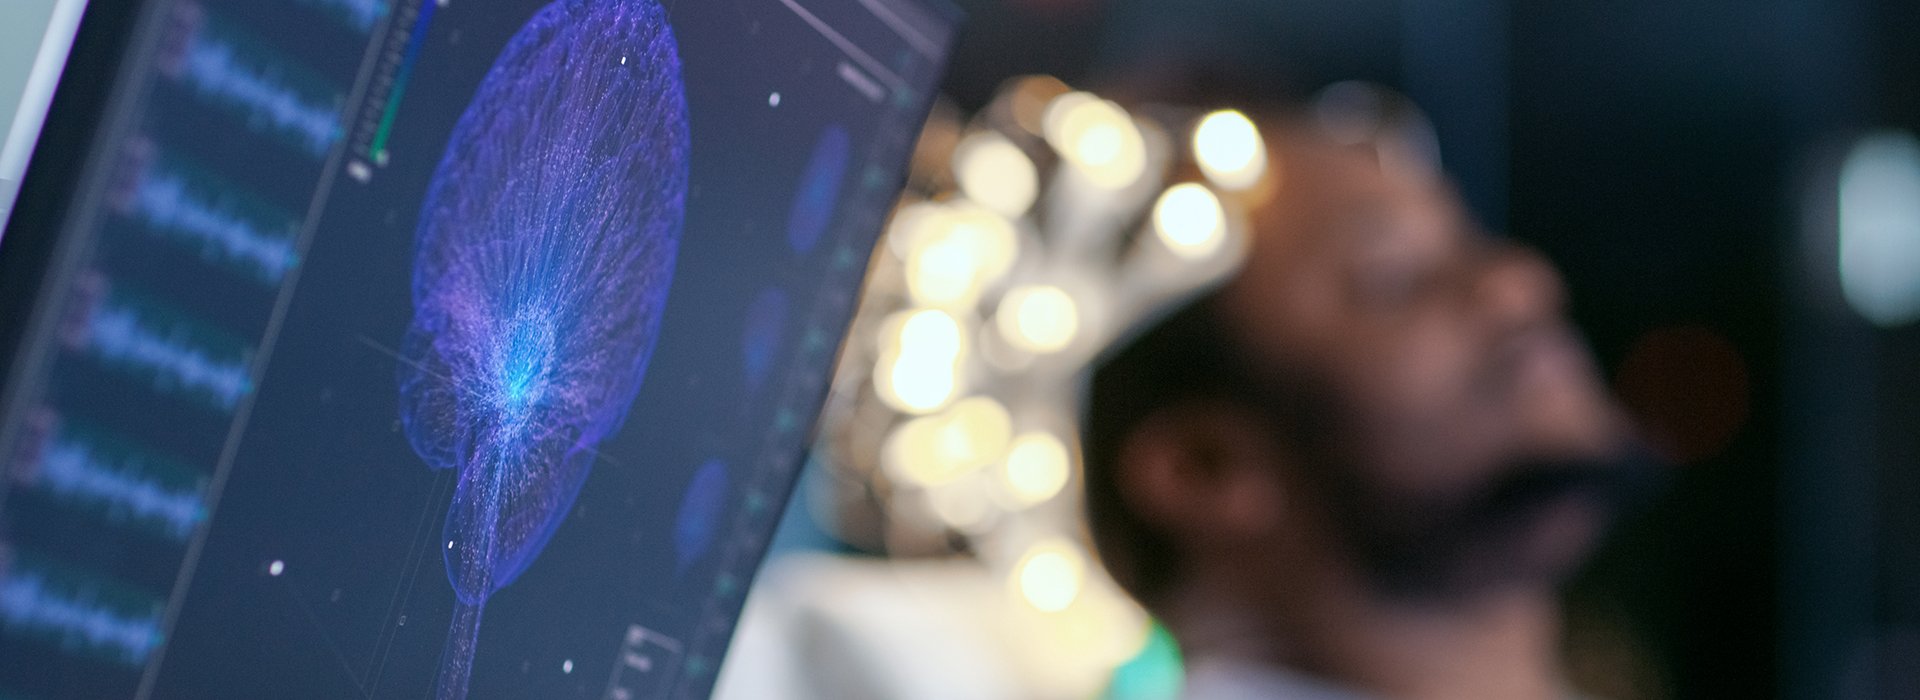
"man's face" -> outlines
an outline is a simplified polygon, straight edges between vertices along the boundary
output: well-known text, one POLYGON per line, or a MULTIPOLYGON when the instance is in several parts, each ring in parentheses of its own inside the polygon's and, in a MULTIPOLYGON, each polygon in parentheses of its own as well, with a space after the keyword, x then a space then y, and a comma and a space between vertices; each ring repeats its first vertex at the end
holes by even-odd
POLYGON ((1222 312, 1260 370, 1293 377, 1324 397, 1331 435, 1322 435, 1316 467, 1298 469, 1320 497, 1330 524, 1356 546, 1359 559, 1396 586, 1432 587, 1520 578, 1556 577, 1581 560, 1607 517, 1608 462, 1626 446, 1622 421, 1564 314, 1562 285, 1549 263, 1530 251, 1488 237, 1470 223, 1452 192, 1431 175, 1384 171, 1366 151, 1309 142, 1289 145, 1279 154, 1285 181, 1274 200, 1255 213, 1255 241, 1245 269, 1221 296, 1222 312))

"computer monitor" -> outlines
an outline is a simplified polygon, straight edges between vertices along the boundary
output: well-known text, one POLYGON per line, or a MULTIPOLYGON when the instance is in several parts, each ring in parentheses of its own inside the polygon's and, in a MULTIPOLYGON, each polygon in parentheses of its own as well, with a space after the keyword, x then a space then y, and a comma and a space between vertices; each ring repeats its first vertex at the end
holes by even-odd
POLYGON ((684 698, 708 694, 745 595, 798 471, 883 218, 895 196, 958 17, 937 0, 95 0, 86 8, 0 249, 0 641, 0 698, 684 698))

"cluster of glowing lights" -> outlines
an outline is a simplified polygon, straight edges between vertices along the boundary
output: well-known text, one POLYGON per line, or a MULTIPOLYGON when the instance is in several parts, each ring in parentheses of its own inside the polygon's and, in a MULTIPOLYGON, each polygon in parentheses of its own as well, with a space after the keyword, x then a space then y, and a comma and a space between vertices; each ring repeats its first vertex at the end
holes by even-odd
POLYGON ((1084 542, 1056 520, 1076 505, 1067 495, 1079 465, 1072 431, 1032 427, 1048 421, 1015 416, 994 388, 1029 368, 1067 368, 1098 342, 1118 303, 1079 281, 1111 274, 1070 255, 1048 255, 1054 239, 1026 234, 1024 227, 1073 227, 1076 206, 1147 208, 1145 226, 1175 264, 1203 268, 1220 259, 1235 231, 1229 201, 1273 177, 1267 145, 1254 122, 1238 110, 1213 111, 1194 123, 1185 147, 1199 171, 1190 181, 1167 185, 1148 174, 1161 131, 1112 102, 1047 79, 1028 79, 1011 96, 1012 131, 972 130, 953 144, 950 164, 955 190, 898 208, 886 242, 900 269, 905 307, 881 323, 872 385, 881 400, 901 415, 880 441, 879 469, 906 499, 902 515, 972 537, 991 535, 1002 543, 983 549, 1004 553, 996 568, 1005 578, 1011 604, 1026 611, 1036 639, 1075 650, 1095 665, 1117 666, 1146 645, 1145 616, 1102 577, 1084 542), (1037 134, 1059 157, 1060 176, 1042 170, 1023 140, 1037 134), (1056 184, 1077 195, 1048 201, 1045 220, 1033 217, 1037 205, 1056 184))
POLYGON ((1002 298, 995 316, 996 325, 1008 342, 1019 349, 1034 353, 1055 353, 1067 348, 1078 335, 1080 327, 1080 310, 1074 298, 1059 287, 1050 285, 1028 285, 1012 289, 1002 298))
POLYGON ((1244 114, 1235 110, 1221 110, 1209 114, 1200 121, 1193 134, 1192 147, 1195 158, 1204 175, 1211 181, 1223 188, 1236 191, 1250 188, 1257 184, 1265 173, 1267 165, 1266 147, 1254 123, 1244 114))
POLYGON ((1021 558, 1014 568, 1014 584, 1022 599, 1038 611, 1049 613, 1057 613, 1068 609, 1080 596, 1085 585, 1086 573, 1086 559, 1073 544, 1061 539, 1052 539, 1036 543, 1021 558))
POLYGON ((1053 99, 1043 116, 1043 133, 1048 143, 1093 184, 1106 189, 1122 189, 1137 182, 1146 171, 1147 154, 1145 140, 1139 128, 1128 113, 1116 104, 1084 92, 1071 92, 1053 99))
POLYGON ((1219 250, 1226 237, 1226 217, 1220 200, 1209 188, 1196 183, 1181 183, 1166 190, 1155 203, 1152 214, 1152 224, 1156 236, 1167 248, 1183 258, 1200 259, 1211 255, 1219 250))
POLYGON ((930 413, 947 405, 959 390, 961 361, 966 349, 966 341, 959 322, 949 313, 931 308, 897 314, 882 325, 880 357, 874 377, 875 388, 882 400, 895 409, 910 414, 930 413))
POLYGON ((1039 190, 1038 172, 1032 160, 1017 146, 999 133, 983 131, 966 137, 957 145, 953 158, 955 177, 960 190, 967 198, 1004 216, 1017 217, 1024 215, 1033 205, 1039 190))

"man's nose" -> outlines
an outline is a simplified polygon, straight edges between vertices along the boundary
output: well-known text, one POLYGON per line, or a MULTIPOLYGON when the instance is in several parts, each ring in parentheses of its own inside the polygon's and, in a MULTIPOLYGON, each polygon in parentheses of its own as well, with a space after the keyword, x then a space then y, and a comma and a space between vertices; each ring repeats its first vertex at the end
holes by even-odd
POLYGON ((1563 311, 1566 302, 1564 284, 1558 272, 1546 258, 1531 247, 1508 243, 1497 243, 1481 258, 1473 291, 1476 309, 1490 320, 1506 324, 1528 324, 1544 320, 1563 311))

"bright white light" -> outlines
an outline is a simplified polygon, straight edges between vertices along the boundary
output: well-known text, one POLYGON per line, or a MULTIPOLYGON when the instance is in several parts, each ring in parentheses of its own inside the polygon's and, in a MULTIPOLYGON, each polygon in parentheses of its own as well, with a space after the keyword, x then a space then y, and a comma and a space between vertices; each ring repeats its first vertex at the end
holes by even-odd
POLYGON ((574 667, 573 662, 569 659, 563 661, 562 668, 564 674, 570 674, 574 667))
POLYGON ((999 459, 1006 454, 1011 432, 1011 418, 1004 406, 989 397, 975 396, 960 401, 941 414, 913 419, 898 426, 882 445, 882 458, 894 475, 909 483, 924 486, 949 484, 999 459))
POLYGON ((900 319, 893 348, 899 353, 929 360, 952 360, 957 358, 963 350, 964 336, 959 322, 953 315, 937 310, 908 311, 896 317, 900 319))
POLYGON ((961 471, 970 471, 986 465, 1001 458, 1006 452, 1011 435, 1011 417, 1005 406, 988 396, 975 396, 956 403, 944 417, 940 430, 939 447, 942 461, 961 471))
POLYGON ((1066 150, 1061 146, 1065 129, 1066 116, 1086 104, 1099 101, 1099 97, 1087 92, 1075 91, 1061 94, 1049 101, 1042 114, 1042 135, 1058 152, 1066 150))
POLYGON ((964 241, 973 251, 980 266, 978 284, 989 284, 1004 276, 1011 267, 1018 253, 1018 236, 1014 226, 1008 219, 984 208, 975 206, 956 205, 949 208, 950 235, 964 241))
POLYGON ((1226 189, 1241 190, 1257 185, 1267 166, 1265 146, 1256 126, 1246 115, 1233 109, 1212 112, 1200 121, 1193 135, 1193 147, 1196 159, 1203 173, 1213 182, 1226 189))
POLYGON ((906 259, 913 248, 917 246, 919 241, 934 234, 941 223, 939 219, 944 213, 945 205, 927 201, 917 201, 901 205, 895 210, 887 226, 885 238, 889 251, 902 260, 906 259))
POLYGON ((959 362, 965 350, 965 334, 958 320, 950 314, 936 310, 919 310, 897 314, 882 324, 879 359, 876 366, 874 380, 876 391, 883 400, 897 410, 916 414, 929 413, 945 405, 957 393, 959 362))
POLYGON ((1009 490, 1022 505, 1032 505, 1051 499, 1063 489, 1069 479, 1071 466, 1068 450, 1057 437, 1048 432, 1038 431, 1023 434, 1014 439, 1008 451, 1004 475, 1009 490))
POLYGON ((958 384, 957 368, 950 363, 909 361, 911 356, 902 355, 883 359, 880 364, 881 370, 875 377, 875 386, 882 399, 897 410, 909 413, 922 414, 936 410, 947 403, 957 392, 958 384))
POLYGON ((1037 353, 1052 353, 1066 348, 1074 339, 1078 331, 1079 319, 1078 307, 1072 297, 1060 288, 1048 285, 1033 285, 1012 289, 1002 300, 996 312, 996 325, 1010 344, 1025 351, 1037 353))
POLYGON ((1043 612, 1059 612, 1068 608, 1079 595, 1084 582, 1084 559, 1075 547, 1062 540, 1052 540, 1038 543, 1026 553, 1015 567, 1015 583, 1022 597, 1035 608, 1043 612))
POLYGON ((1920 318, 1920 144, 1911 133, 1883 132, 1867 136, 1853 148, 1842 169, 1839 186, 1839 274, 1845 299, 1860 314, 1880 326, 1901 326, 1920 318))
POLYGON ((1194 183, 1183 183, 1170 188, 1157 200, 1153 213, 1153 222, 1156 235, 1167 248, 1184 258, 1193 259, 1203 258, 1218 250, 1225 238, 1225 216, 1219 199, 1207 187, 1194 183))
POLYGON ((1046 141, 1072 165, 1096 185, 1108 189, 1121 189, 1137 181, 1145 171, 1146 151, 1144 138, 1128 113, 1117 105, 1085 93, 1076 92, 1060 96, 1050 103, 1043 120, 1046 141))
POLYGON ((983 131, 966 137, 957 146, 953 156, 955 175, 961 190, 968 198, 1004 216, 1017 217, 1024 215, 1032 205, 1038 193, 1038 175, 1034 164, 1020 148, 998 133, 983 131))
POLYGON ((984 288, 1005 274, 1017 253, 1018 241, 1013 225, 1003 217, 981 206, 944 206, 938 211, 916 213, 905 259, 905 273, 909 294, 920 305, 947 308, 965 307, 974 303, 984 288))
POLYGON ((276 577, 281 576, 285 569, 285 563, 281 560, 272 560, 268 566, 267 570, 270 576, 276 577))
POLYGON ((906 264, 906 277, 909 293, 916 302, 931 306, 959 306, 974 295, 979 264, 975 251, 963 241, 947 236, 927 241, 910 252, 906 264))

